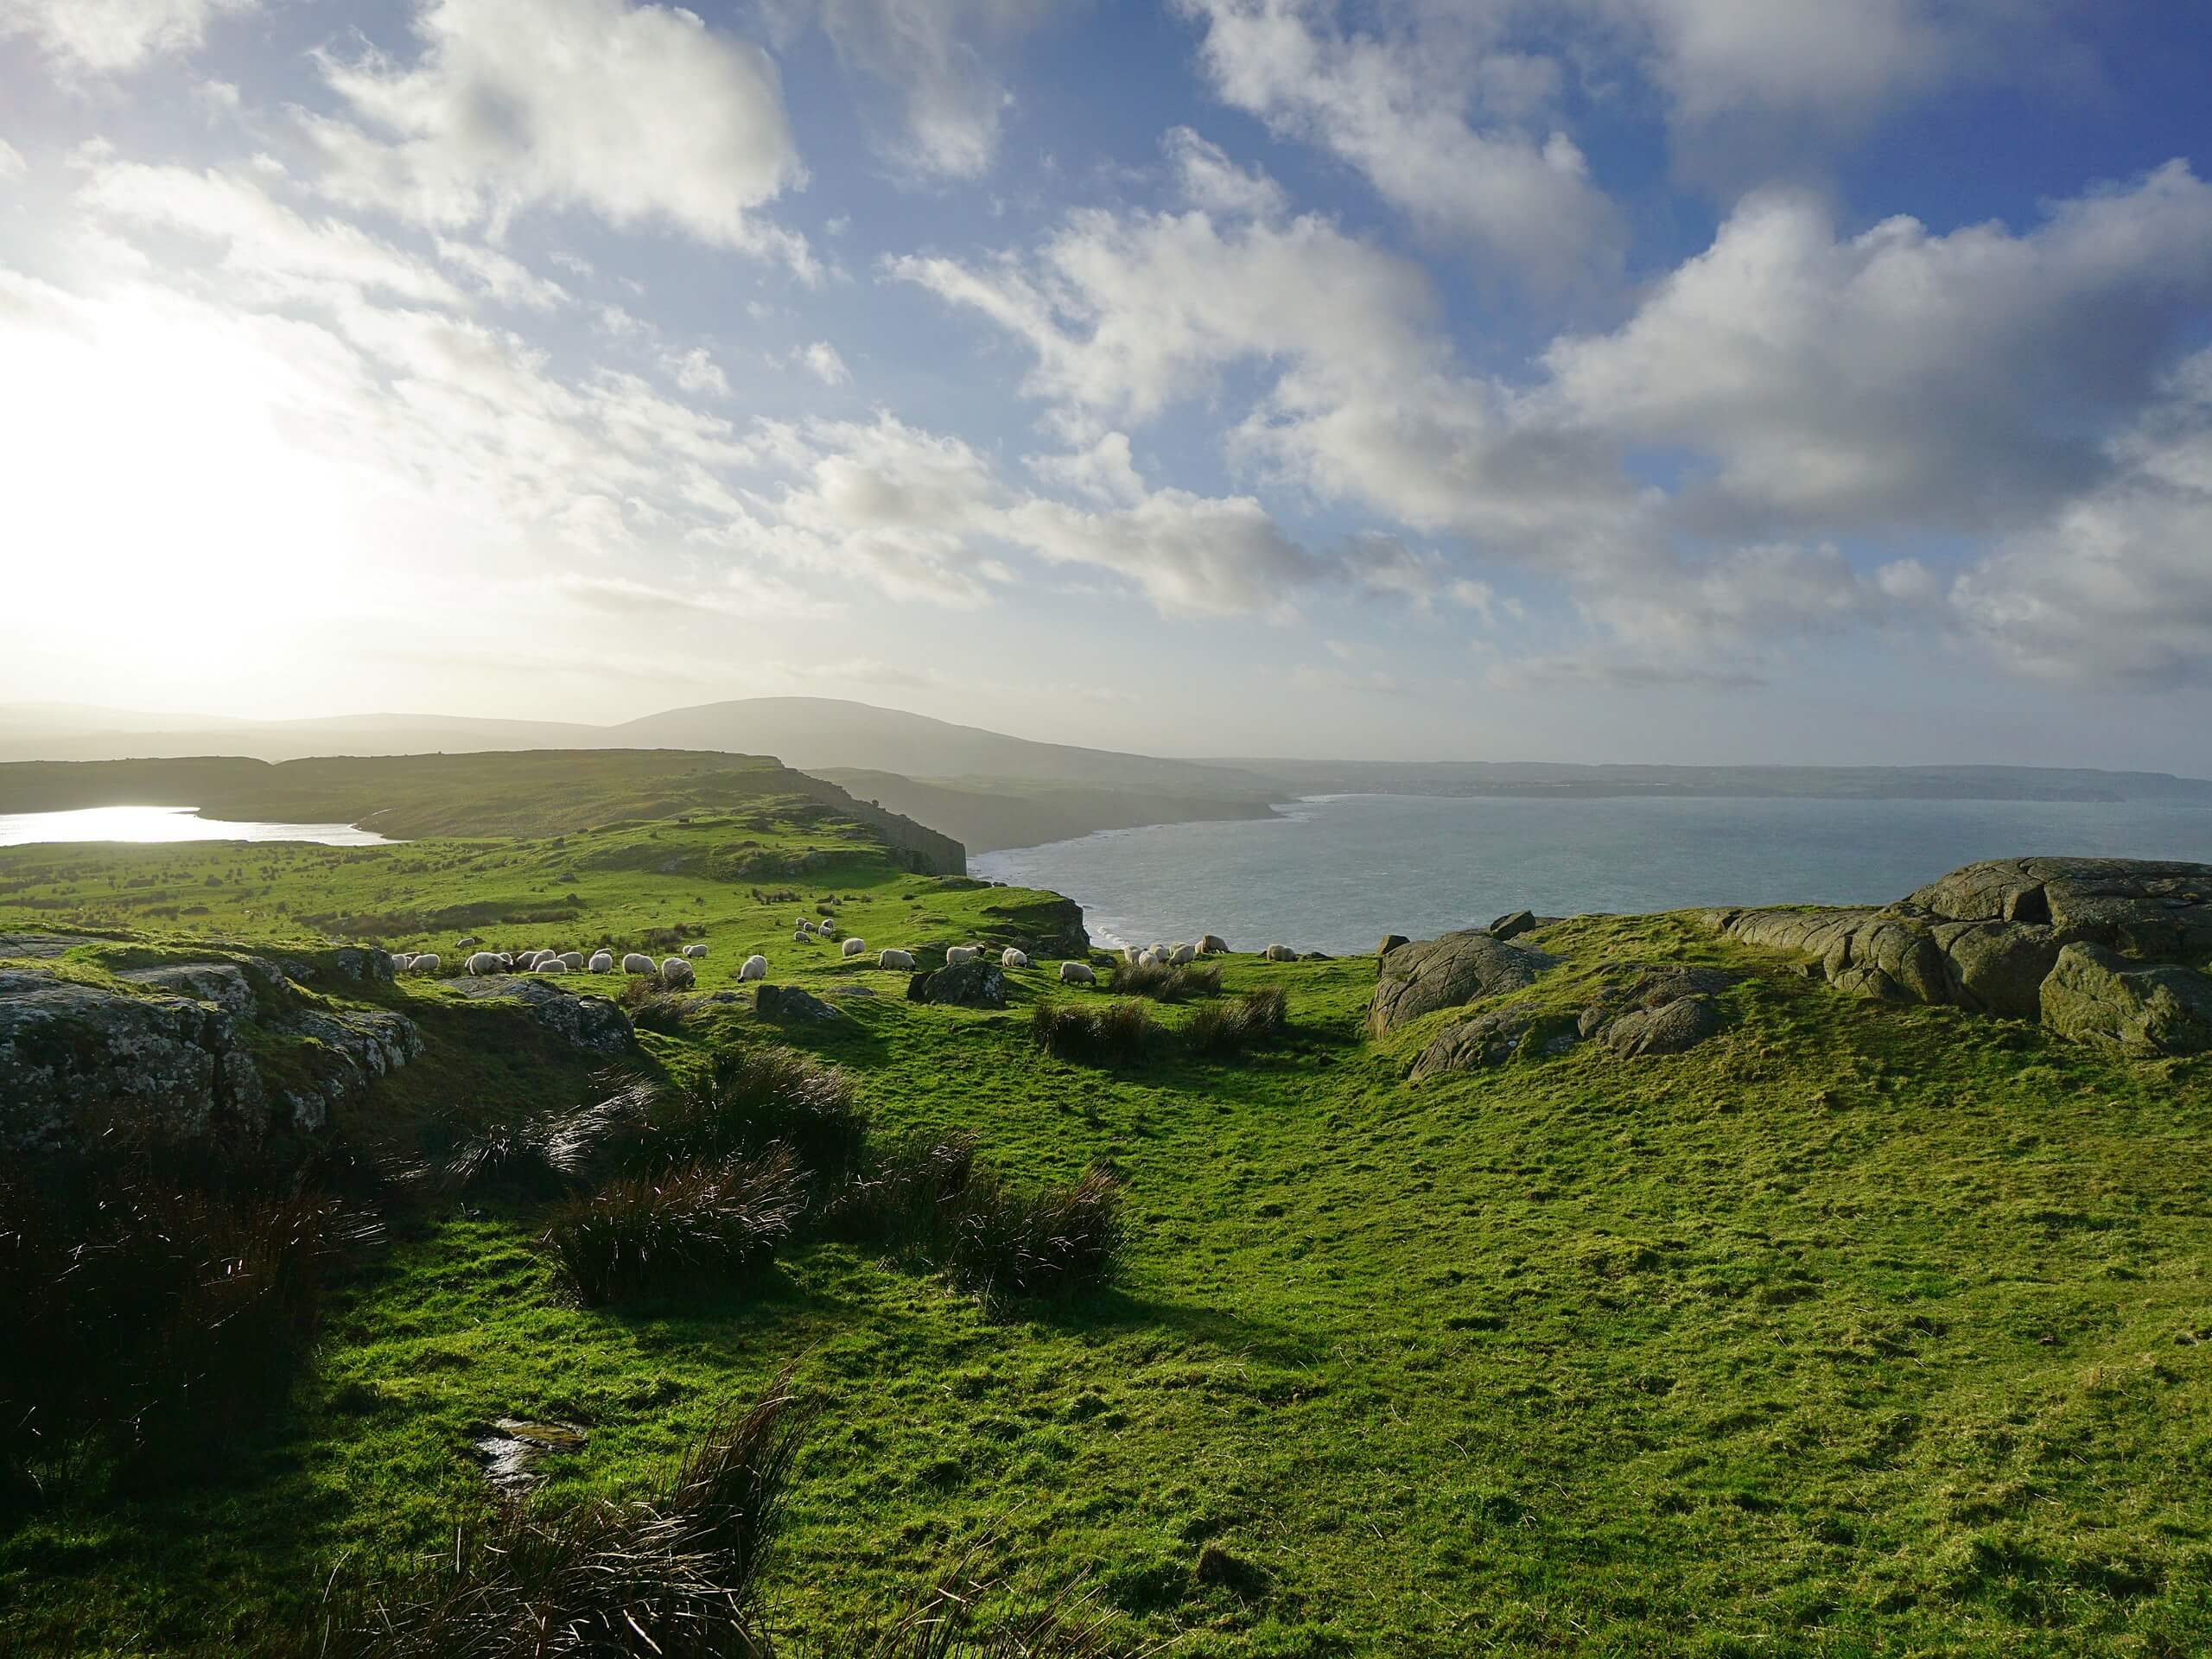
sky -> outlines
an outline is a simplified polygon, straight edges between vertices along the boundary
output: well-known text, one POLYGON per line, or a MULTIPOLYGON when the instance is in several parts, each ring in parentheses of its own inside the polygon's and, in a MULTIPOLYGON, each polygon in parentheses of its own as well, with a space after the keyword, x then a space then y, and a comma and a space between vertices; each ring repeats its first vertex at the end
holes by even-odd
POLYGON ((845 696, 1050 740, 1172 753, 1699 762, 1993 762, 2212 770, 2212 7, 2122 0, 0 0, 0 696, 268 718, 385 710, 606 721, 730 696, 845 696))

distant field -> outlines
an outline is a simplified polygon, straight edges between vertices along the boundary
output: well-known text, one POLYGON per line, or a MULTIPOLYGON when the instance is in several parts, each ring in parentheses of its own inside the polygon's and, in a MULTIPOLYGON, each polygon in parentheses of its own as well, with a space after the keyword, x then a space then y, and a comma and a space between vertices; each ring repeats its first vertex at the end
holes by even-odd
MULTIPOLYGON (((506 1413, 588 1424, 588 1446, 552 1464, 543 1503, 635 1490, 730 1400, 789 1366, 824 1408, 802 1452, 767 1589, 780 1628, 816 1634, 903 1600, 964 1558, 1006 1610, 1084 1586, 1117 1649, 1198 1655, 2198 1653, 2212 1645, 2212 1069, 2108 1061, 2028 1027, 1853 1001, 1675 916, 1570 921, 1540 936, 1578 974, 1602 961, 1689 960, 1745 968, 1723 1034, 1686 1055, 1624 1063, 1595 1050, 1409 1087, 1401 1074, 1446 1014, 1371 1044, 1359 1034, 1373 961, 1226 962, 1224 994, 1280 987, 1291 1020, 1281 1042, 1218 1061, 1176 1047, 1118 1068, 1045 1058, 1029 1039, 1032 1005, 1065 996, 1047 963, 1012 973, 1005 1013, 906 1002, 904 977, 791 938, 793 919, 824 910, 874 948, 1048 934, 1070 918, 1053 895, 944 880, 897 868, 865 831, 786 804, 525 840, 435 838, 397 848, 28 848, 0 852, 0 931, 79 927, 131 936, 73 951, 67 970, 100 979, 119 951, 372 938, 392 948, 452 950, 464 931, 498 944, 586 945, 680 925, 702 931, 702 991, 728 989, 746 952, 764 951, 774 980, 823 994, 863 985, 833 1025, 772 1027, 728 1003, 641 1038, 649 1073, 688 1077, 721 1047, 777 1042, 849 1070, 878 1131, 965 1128, 1015 1177, 1059 1180, 1105 1160, 1125 1177, 1131 1252, 1116 1288, 992 1313, 922 1268, 836 1242, 804 1243, 754 1289, 596 1311, 564 1294, 540 1245, 543 1206, 518 1200, 431 1202, 343 1285, 304 1382, 211 1484, 133 1491, 83 1469, 0 1511, 0 1629, 16 1652, 226 1652, 302 1610, 343 1559, 443 1548, 483 1487, 466 1451, 471 1427, 506 1413)), ((407 979, 372 999, 417 1017, 433 1046, 341 1130, 360 1146, 405 1147, 429 1125, 518 1123, 598 1097, 590 1071, 485 1052, 455 994, 407 979)), ((1205 1000, 1154 1011, 1173 1033, 1205 1000)))

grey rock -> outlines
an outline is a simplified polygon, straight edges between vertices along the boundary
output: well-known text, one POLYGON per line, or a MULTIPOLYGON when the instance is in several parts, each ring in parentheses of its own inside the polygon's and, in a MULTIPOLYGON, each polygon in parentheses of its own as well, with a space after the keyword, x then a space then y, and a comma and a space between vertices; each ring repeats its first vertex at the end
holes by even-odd
POLYGON ((2040 987, 2043 1023, 2061 1035, 2139 1058, 2194 1054, 2212 1051, 2212 978, 2177 964, 2144 964, 2094 943, 2071 943, 2061 948, 2054 969, 2040 987))
POLYGON ((1609 1021, 1597 1033, 1597 1041, 1616 1057, 1625 1058, 1683 1052, 1718 1032, 1724 1023, 1718 1006, 1709 996, 1691 995, 1652 1007, 1634 1009, 1609 1021))
POLYGON ((1527 1005, 1508 1005, 1444 1028, 1425 1048, 1415 1062, 1409 1077, 1416 1082, 1436 1075, 1485 1069, 1506 1064, 1534 1046, 1533 1053, 1548 1057, 1563 1053, 1574 1046, 1580 1036, 1571 1021, 1559 1015, 1547 1016, 1527 1005))
POLYGON ((1002 1009, 1005 1006, 1005 982, 999 963, 979 959, 950 964, 933 972, 915 975, 908 983, 907 999, 925 1003, 1002 1009))
POLYGON ((761 1017, 787 1021, 821 1022, 849 1018, 840 1010, 807 991, 796 987, 779 987, 765 983, 760 986, 756 997, 756 1010, 761 1017))
POLYGON ((264 1127, 266 1108, 250 1057, 245 1057, 232 1015, 190 998, 136 996, 59 979, 45 972, 0 970, 0 1141, 14 1150, 49 1150, 65 1144, 89 1121, 118 1115, 171 1135, 204 1135, 231 1116, 251 1130, 264 1127))
POLYGON ((1407 935, 1394 933, 1385 937, 1380 941, 1376 953, 1378 957, 1387 956, 1393 950, 1410 942, 1407 935))
POLYGON ((39 959, 57 957, 73 946, 97 942, 89 937, 30 932, 19 933, 0 932, 0 958, 39 959))
POLYGON ((252 1018, 257 1009, 255 991, 244 969, 233 963, 211 963, 163 966, 119 972, 118 978, 163 989, 175 995, 213 1003, 241 1018, 252 1018))
POLYGON ((514 1002, 537 1023, 572 1046, 614 1057, 629 1053, 635 1046, 635 1033, 625 1011, 609 999, 594 995, 574 993, 546 979, 534 976, 498 975, 445 980, 439 982, 472 1000, 499 999, 514 1002))
POLYGON ((1370 1034, 1381 1036, 1429 1013, 1504 992, 1526 988, 1560 959, 1543 952, 1504 942, 1481 930, 1448 933, 1434 940, 1399 947, 1382 960, 1376 988, 1371 998, 1367 1026, 1370 1034))
POLYGON ((1532 912, 1525 909, 1502 916, 1493 920, 1487 930, 1494 938, 1509 940, 1522 933, 1534 930, 1538 925, 1537 919, 1532 912))

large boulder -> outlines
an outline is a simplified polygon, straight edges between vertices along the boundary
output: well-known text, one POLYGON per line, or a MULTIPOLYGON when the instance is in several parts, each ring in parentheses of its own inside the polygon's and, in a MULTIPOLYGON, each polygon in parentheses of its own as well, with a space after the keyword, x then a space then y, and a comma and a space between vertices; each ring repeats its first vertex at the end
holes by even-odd
POLYGON ((2212 955, 2212 865, 2172 861, 2084 857, 2028 857, 1986 861, 1957 869, 1918 890, 1904 901, 1904 907, 1947 919, 2049 925, 2059 944, 2088 942, 2147 960, 2200 962, 2212 955))
POLYGON ((1376 989, 1371 997, 1367 1025, 1370 1034, 1381 1036, 1426 1014, 1501 993, 1526 988, 1560 959, 1541 951, 1506 943, 1479 929, 1446 934, 1434 940, 1401 946, 1382 959, 1376 989))
POLYGON ((950 964, 932 972, 913 975, 908 985, 908 1000, 928 1003, 1003 1009, 1006 1001, 1003 974, 998 963, 980 959, 950 964))
POLYGON ((1502 1065, 1519 1056, 1544 1058, 1567 1052, 1580 1039, 1573 1016, 1546 1013, 1525 1005, 1509 1005, 1445 1027, 1429 1042, 1415 1062, 1409 1075, 1414 1082, 1442 1073, 1473 1071, 1502 1065))
POLYGON ((755 1009, 760 1016, 779 1020, 817 1023, 848 1018, 842 1011, 803 988, 762 983, 756 995, 755 1009))
POLYGON ((1635 1008, 1606 1022, 1597 1033, 1597 1041, 1618 1058, 1627 1058, 1683 1052, 1719 1032, 1724 1022, 1718 1006, 1710 996, 1695 995, 1677 998, 1649 1008, 1635 1008))
POLYGON ((2074 942, 2060 949, 2055 966, 2040 988, 2043 1023, 2060 1034, 2137 1057, 2197 1054, 2212 1050, 2212 978, 2177 964, 2142 964, 2100 944, 2074 942))

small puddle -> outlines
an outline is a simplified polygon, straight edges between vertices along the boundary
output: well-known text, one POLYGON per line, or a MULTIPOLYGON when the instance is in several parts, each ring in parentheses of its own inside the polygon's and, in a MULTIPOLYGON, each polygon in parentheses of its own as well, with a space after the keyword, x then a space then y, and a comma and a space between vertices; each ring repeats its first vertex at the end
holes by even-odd
POLYGON ((472 1445, 487 1480, 504 1496, 517 1497, 527 1492, 542 1478, 536 1467, 545 1456, 578 1451, 588 1442, 588 1431, 575 1425, 503 1417, 473 1438, 472 1445))

